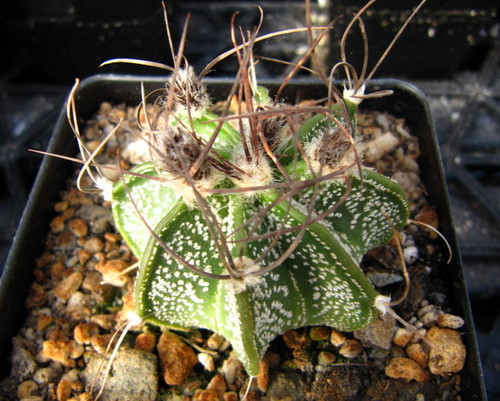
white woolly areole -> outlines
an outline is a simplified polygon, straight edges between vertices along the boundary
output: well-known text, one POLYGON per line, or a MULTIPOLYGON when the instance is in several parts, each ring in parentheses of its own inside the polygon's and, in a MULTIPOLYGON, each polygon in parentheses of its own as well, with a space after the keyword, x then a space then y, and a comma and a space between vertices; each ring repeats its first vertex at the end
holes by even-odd
MULTIPOLYGON (((257 163, 255 159, 249 162, 243 157, 237 158, 234 163, 245 172, 240 179, 233 179, 233 182, 240 188, 246 188, 266 186, 272 183, 273 178, 272 171, 268 161, 264 155, 260 155, 257 163)), ((251 197, 255 195, 256 191, 249 191, 244 193, 251 197)))
MULTIPOLYGON (((305 145, 305 152, 311 168, 314 173, 320 175, 325 175, 343 170, 347 173, 358 176, 359 169, 357 165, 353 166, 356 160, 356 154, 352 148, 347 151, 345 155, 341 158, 335 166, 331 167, 325 164, 321 163, 316 154, 320 151, 323 145, 323 137, 315 137, 310 142, 305 145)), ((363 151, 363 145, 359 140, 355 140, 353 147, 356 147, 357 153, 361 155, 363 151)))
MULTIPOLYGON (((181 196, 186 204, 191 207, 195 206, 197 202, 197 197, 195 191, 191 185, 187 183, 185 179, 176 177, 165 171, 160 171, 160 177, 166 180, 167 185, 175 192, 181 196)), ((210 190, 216 187, 223 180, 224 176, 212 167, 208 176, 195 181, 194 184, 196 188, 196 192, 203 197, 206 197, 212 194, 210 190)))
POLYGON ((187 82, 189 80, 194 79, 196 78, 193 67, 191 66, 186 67, 188 68, 180 68, 177 72, 177 79, 178 79, 183 82, 187 82))
POLYGON ((125 317, 127 322, 127 325, 130 327, 136 326, 142 323, 142 318, 141 318, 133 311, 128 311, 125 317))
POLYGON ((238 294, 244 291, 249 287, 253 287, 257 285, 261 280, 261 275, 252 275, 250 274, 260 270, 260 266, 256 264, 254 260, 244 256, 243 257, 237 258, 234 261, 236 269, 242 276, 238 279, 228 279, 223 281, 224 284, 229 292, 236 294, 238 294))
POLYGON ((343 97, 344 99, 349 101, 357 106, 361 103, 363 99, 362 98, 365 93, 365 89, 366 89, 365 85, 363 85, 357 90, 344 88, 343 93, 343 97))
POLYGON ((379 295, 375 298, 374 305, 374 307, 381 312, 382 315, 385 315, 391 309, 390 306, 391 299, 389 296, 379 295))
POLYGON ((101 190, 101 195, 105 201, 110 201, 112 200, 112 196, 113 188, 114 183, 110 180, 104 177, 98 177, 96 180, 95 184, 98 189, 101 190))

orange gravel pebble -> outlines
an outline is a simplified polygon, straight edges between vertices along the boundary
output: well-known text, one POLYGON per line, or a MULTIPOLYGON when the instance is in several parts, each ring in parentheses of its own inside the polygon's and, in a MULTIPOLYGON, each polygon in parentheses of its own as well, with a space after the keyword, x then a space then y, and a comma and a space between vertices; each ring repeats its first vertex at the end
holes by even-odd
POLYGON ((428 379, 428 374, 418 363, 411 359, 400 357, 391 359, 385 370, 386 375, 392 378, 401 379, 408 381, 408 382, 414 380, 418 382, 422 382, 428 379))
POLYGON ((157 346, 157 348, 165 382, 169 385, 179 385, 185 382, 191 370, 198 362, 198 358, 192 348, 187 345, 176 335, 170 332, 164 332, 160 337, 157 346))
POLYGON ((75 218, 70 221, 69 220, 68 227, 73 234, 78 237, 83 237, 87 235, 88 231, 88 226, 87 224, 84 220, 79 218, 75 218))
POLYGON ((54 217, 50 224, 51 230, 54 233, 61 233, 63 230, 64 232, 65 226, 64 217, 60 215, 55 217, 54 217))
POLYGON ((134 348, 139 349, 145 351, 151 352, 153 351, 156 344, 156 335, 150 332, 144 332, 146 333, 141 333, 137 336, 135 340, 135 344, 134 348))

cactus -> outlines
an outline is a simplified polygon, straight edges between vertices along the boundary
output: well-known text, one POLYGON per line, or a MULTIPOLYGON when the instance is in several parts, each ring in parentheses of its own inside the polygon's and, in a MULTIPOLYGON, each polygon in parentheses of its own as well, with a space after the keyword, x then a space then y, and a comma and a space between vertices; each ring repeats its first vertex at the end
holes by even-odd
MULTIPOLYGON (((219 119, 207 110, 193 110, 198 116, 190 120, 181 109, 168 124, 160 111, 150 148, 153 160, 138 166, 113 187, 113 214, 117 227, 140 261, 140 267, 136 282, 136 313, 140 318, 161 325, 208 328, 228 338, 250 376, 259 373, 259 363, 271 340, 287 330, 308 325, 328 325, 341 330, 354 330, 367 326, 377 315, 377 292, 358 266, 362 257, 369 249, 389 241, 394 230, 406 224, 410 207, 404 193, 394 182, 367 168, 359 166, 356 154, 358 145, 356 136, 348 133, 356 125, 353 112, 343 117, 343 110, 355 110, 355 104, 345 100, 311 117, 292 136, 279 135, 284 123, 284 106, 273 106, 264 89, 259 87, 251 98, 255 109, 278 112, 262 114, 259 121, 262 128, 270 127, 276 131, 266 132, 249 162, 244 156, 243 141, 251 142, 248 131, 238 132, 227 120, 219 119), (189 172, 216 128, 220 132, 209 156, 204 159, 196 175, 189 172), (275 148, 269 156, 263 149, 271 146, 275 148)), ((167 89, 181 91, 186 84, 182 82, 178 88, 167 89)), ((233 117, 242 123, 245 116, 233 117)), ((174 106, 180 109, 187 105, 179 104, 174 106)))
MULTIPOLYGON (((344 67, 350 84, 342 96, 325 77, 329 95, 326 102, 294 106, 271 100, 268 90, 257 84, 253 68, 252 46, 259 39, 252 35, 250 39, 234 49, 240 64, 239 76, 222 111, 217 115, 202 80, 187 63, 181 67, 179 56, 164 89, 153 92, 157 97, 152 116, 148 113, 144 95, 140 110, 144 112, 142 127, 144 139, 149 143, 149 160, 122 175, 122 179, 114 184, 111 195, 114 222, 140 263, 135 285, 136 314, 141 320, 171 327, 196 327, 209 329, 223 335, 229 340, 249 375, 258 375, 260 361, 272 339, 290 329, 311 325, 327 325, 346 332, 363 328, 390 306, 389 298, 378 293, 359 267, 363 255, 372 248, 385 243, 408 222, 409 203, 403 190, 394 182, 361 164, 362 142, 356 132, 356 110, 364 94, 364 72, 358 79, 346 62, 344 48, 342 60, 333 70, 344 67)), ((357 20, 366 7, 352 19, 357 20)))

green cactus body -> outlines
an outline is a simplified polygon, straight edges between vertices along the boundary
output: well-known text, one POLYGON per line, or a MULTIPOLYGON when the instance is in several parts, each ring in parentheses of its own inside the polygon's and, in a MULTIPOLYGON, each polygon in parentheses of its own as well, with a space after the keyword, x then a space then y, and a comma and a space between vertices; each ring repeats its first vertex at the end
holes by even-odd
MULTIPOLYGON (((341 330, 355 330, 368 325, 378 314, 374 301, 379 295, 359 267, 362 256, 373 247, 387 242, 395 230, 405 225, 409 215, 409 206, 405 194, 398 185, 370 169, 354 166, 338 179, 335 175, 288 197, 281 187, 256 191, 251 196, 237 191, 207 196, 204 201, 220 225, 220 232, 226 233, 227 253, 221 252, 219 233, 196 205, 189 205, 166 183, 152 179, 161 176, 151 162, 134 169, 142 176, 128 176, 114 187, 113 211, 116 224, 133 251, 140 260, 140 267, 136 283, 136 312, 141 318, 162 325, 206 328, 224 335, 230 342, 250 375, 258 374, 260 361, 271 341, 286 330, 309 325, 328 325, 341 330), (221 258, 228 259, 241 274, 238 278, 221 279, 199 274, 185 265, 190 264, 212 275, 228 275, 221 258), (299 234, 301 239, 287 257, 280 259, 299 234), (278 266, 262 275, 258 272, 278 260, 278 266), (330 213, 321 214, 335 205, 339 206, 330 213), (175 255, 165 251, 165 244, 174 251, 175 255), (144 222, 154 229, 154 236, 144 222), (251 220, 259 212, 260 218, 251 220)), ((280 162, 288 173, 298 180, 313 179, 315 174, 294 150, 292 140, 282 147, 280 162)), ((299 129, 298 140, 305 144, 313 141, 334 125, 330 118, 317 114, 299 129)), ((233 128, 224 127, 224 132, 218 139, 216 153, 231 161, 241 135, 233 128)), ((192 122, 192 127, 206 141, 215 123, 206 123, 214 116, 207 114, 192 122)), ((234 185, 228 178, 218 183, 218 188, 230 188, 234 185)), ((276 168, 273 172, 275 180, 285 182, 276 168)), ((340 120, 341 108, 332 111, 340 120)), ((350 120, 352 120, 354 107, 349 106, 350 120)))
MULTIPOLYGON (((240 143, 240 137, 239 132, 234 129, 231 125, 225 122, 220 125, 220 128, 217 137, 212 148, 215 151, 221 156, 227 159, 230 159, 236 148, 237 149, 240 143)), ((213 121, 219 117, 219 116, 209 112, 205 112, 199 118, 191 119, 189 115, 176 115, 177 119, 180 119, 180 123, 188 127, 196 127, 195 131, 198 137, 204 141, 208 141, 220 123, 213 121)), ((178 120, 174 120, 170 123, 174 125, 179 123, 178 120)))
POLYGON ((126 175, 123 180, 117 182, 113 189, 113 218, 122 235, 134 254, 141 260, 143 252, 151 236, 150 232, 142 220, 144 219, 150 226, 155 227, 159 222, 169 211, 175 207, 180 198, 170 186, 166 185, 162 182, 149 179, 148 176, 158 178, 155 167, 152 162, 145 162, 130 171, 139 175, 126 175), (134 203, 140 211, 142 218, 136 210, 134 203), (152 203, 152 200, 161 200, 161 202, 156 201, 152 203))

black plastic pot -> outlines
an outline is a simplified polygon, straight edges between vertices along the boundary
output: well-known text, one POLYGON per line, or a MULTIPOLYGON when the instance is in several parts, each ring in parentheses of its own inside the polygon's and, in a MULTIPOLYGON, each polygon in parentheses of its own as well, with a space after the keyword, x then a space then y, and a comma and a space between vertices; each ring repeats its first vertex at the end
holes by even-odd
MULTIPOLYGON (((467 349, 467 359, 462 375, 462 398, 469 401, 486 401, 482 374, 474 329, 456 236, 454 230, 439 152, 436 141, 431 115, 424 95, 414 86, 398 80, 374 80, 368 87, 369 92, 384 88, 394 90, 394 96, 364 102, 362 107, 388 112, 398 117, 404 117, 411 132, 419 138, 421 151, 420 164, 422 179, 428 191, 429 203, 436 207, 440 221, 440 230, 451 244, 454 260, 441 272, 447 284, 447 294, 454 313, 464 317, 466 321, 463 338, 467 349)), ((24 303, 30 287, 36 258, 42 254, 49 223, 54 216, 53 205, 59 198, 59 192, 65 188, 74 168, 70 162, 47 156, 42 164, 8 258, 0 284, 0 315, 4 319, 0 328, 0 378, 8 374, 11 338, 17 333, 26 315, 24 303)), ((103 75, 92 77, 82 82, 76 96, 79 118, 86 119, 96 112, 101 102, 137 104, 140 98, 140 82, 144 83, 146 92, 164 85, 163 81, 156 77, 139 77, 103 75)), ((56 126, 54 135, 49 145, 49 152, 72 156, 76 153, 76 144, 63 109, 56 126)), ((290 101, 321 97, 325 95, 325 86, 315 81, 297 81, 287 87, 282 95, 290 101)), ((229 91, 233 81, 220 79, 206 82, 214 98, 224 98, 229 91)), ((260 82, 271 89, 279 87, 277 82, 260 82)))

